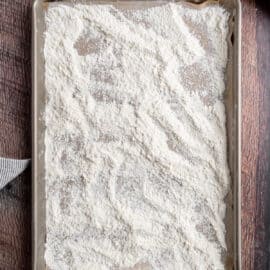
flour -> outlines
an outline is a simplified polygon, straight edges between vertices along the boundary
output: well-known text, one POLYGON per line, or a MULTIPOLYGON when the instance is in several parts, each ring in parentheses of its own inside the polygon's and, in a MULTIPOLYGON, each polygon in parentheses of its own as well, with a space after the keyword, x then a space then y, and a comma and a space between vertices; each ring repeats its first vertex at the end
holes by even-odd
POLYGON ((144 9, 121 9, 108 5, 63 5, 50 4, 46 14, 45 49, 45 81, 47 97, 45 115, 46 129, 45 134, 46 200, 46 227, 47 233, 45 259, 50 269, 106 270, 111 269, 153 269, 157 270, 224 269, 224 256, 226 249, 224 216, 227 209, 224 200, 229 190, 230 182, 226 153, 225 110, 222 97, 225 89, 224 76, 227 60, 228 13, 220 6, 213 5, 197 11, 184 5, 172 3, 144 9))

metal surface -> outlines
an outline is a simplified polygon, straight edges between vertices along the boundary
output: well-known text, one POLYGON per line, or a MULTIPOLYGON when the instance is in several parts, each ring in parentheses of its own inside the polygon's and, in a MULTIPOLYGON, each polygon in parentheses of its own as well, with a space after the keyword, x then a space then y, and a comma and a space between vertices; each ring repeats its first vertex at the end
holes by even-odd
MULTIPOLYGON (((241 212, 240 208, 241 166, 241 98, 240 76, 241 72, 240 59, 241 54, 240 50, 241 36, 241 9, 240 0, 208 0, 204 1, 188 0, 179 0, 178 2, 184 2, 195 8, 202 8, 210 4, 219 4, 225 7, 230 13, 230 32, 228 36, 229 54, 226 77, 226 90, 224 96, 224 101, 226 109, 227 123, 226 122, 228 143, 228 161, 231 174, 231 191, 226 198, 227 208, 225 222, 227 231, 226 236, 227 245, 228 249, 225 257, 226 265, 226 269, 241 270, 241 212)), ((46 238, 45 193, 45 188, 44 149, 45 151, 44 138, 45 124, 42 116, 45 108, 45 95, 44 76, 45 72, 43 51, 45 26, 44 21, 44 14, 50 1, 36 0, 33 5, 32 44, 32 76, 33 80, 32 85, 32 110, 33 156, 32 154, 33 164, 32 182, 33 202, 33 243, 32 247, 33 269, 38 270, 48 269, 45 264, 44 254, 46 238)), ((148 6, 159 5, 168 1, 110 1, 70 0, 64 2, 72 4, 77 2, 90 3, 112 3, 117 6, 126 7, 140 7, 144 8, 148 6)))

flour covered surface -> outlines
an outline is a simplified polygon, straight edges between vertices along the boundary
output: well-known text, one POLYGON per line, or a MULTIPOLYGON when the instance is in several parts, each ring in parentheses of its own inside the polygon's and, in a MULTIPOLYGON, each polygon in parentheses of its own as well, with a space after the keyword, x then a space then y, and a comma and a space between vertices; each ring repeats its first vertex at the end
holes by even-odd
POLYGON ((46 238, 45 260, 49 269, 122 270, 134 269, 155 270, 218 270, 225 269, 226 247, 226 230, 224 222, 226 207, 224 200, 230 189, 230 177, 227 163, 226 118, 223 97, 225 89, 225 74, 227 59, 228 12, 219 5, 211 5, 197 11, 183 4, 170 3, 144 8, 118 8, 112 5, 52 4, 48 6, 45 16, 46 27, 44 44, 46 105, 44 116, 45 124, 46 238))

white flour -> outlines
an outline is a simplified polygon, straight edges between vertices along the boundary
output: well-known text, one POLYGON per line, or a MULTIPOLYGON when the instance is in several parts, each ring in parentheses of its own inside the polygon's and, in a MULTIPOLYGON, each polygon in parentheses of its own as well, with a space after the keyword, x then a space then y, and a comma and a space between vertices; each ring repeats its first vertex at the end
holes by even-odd
POLYGON ((211 6, 198 11, 179 4, 170 4, 144 9, 122 11, 110 5, 78 5, 73 6, 51 4, 46 13, 45 52, 46 66, 45 79, 47 94, 47 102, 45 114, 46 128, 45 140, 46 150, 46 196, 47 234, 45 259, 50 269, 106 270, 113 269, 205 270, 210 269, 217 270, 224 269, 224 255, 226 251, 224 218, 226 210, 224 198, 228 192, 230 183, 226 152, 225 110, 222 99, 225 87, 224 72, 227 61, 228 12, 218 6, 211 6))

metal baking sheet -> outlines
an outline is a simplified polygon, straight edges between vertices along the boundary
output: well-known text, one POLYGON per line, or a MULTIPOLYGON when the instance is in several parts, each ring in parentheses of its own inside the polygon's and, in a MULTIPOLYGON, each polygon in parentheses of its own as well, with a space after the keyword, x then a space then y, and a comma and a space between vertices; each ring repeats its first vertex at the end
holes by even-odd
MULTIPOLYGON (((226 269, 233 270, 241 270, 241 200, 240 196, 241 180, 241 95, 240 79, 241 69, 240 63, 241 53, 241 7, 240 0, 179 0, 173 2, 181 2, 199 9, 212 4, 218 4, 224 6, 230 13, 230 29, 228 37, 229 53, 226 76, 226 90, 224 96, 227 120, 226 124, 228 141, 228 162, 231 175, 231 191, 226 198, 227 208, 225 221, 226 229, 227 254, 226 257, 226 269)), ((55 1, 36 0, 33 5, 32 40, 32 139, 33 150, 32 157, 33 162, 32 171, 32 187, 33 197, 32 202, 33 206, 32 223, 33 232, 32 239, 32 269, 37 270, 48 269, 45 263, 44 256, 46 237, 45 194, 44 143, 45 124, 42 117, 45 107, 44 64, 44 57, 43 53, 45 22, 44 21, 44 14, 47 8, 49 2, 62 2, 73 4, 79 2, 88 4, 95 3, 110 3, 122 8, 129 7, 137 7, 144 8, 148 6, 160 5, 169 1, 141 1, 117 0, 113 1, 105 0, 77 0, 55 1)))

